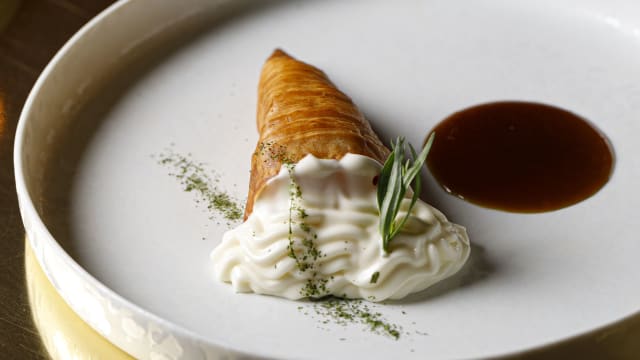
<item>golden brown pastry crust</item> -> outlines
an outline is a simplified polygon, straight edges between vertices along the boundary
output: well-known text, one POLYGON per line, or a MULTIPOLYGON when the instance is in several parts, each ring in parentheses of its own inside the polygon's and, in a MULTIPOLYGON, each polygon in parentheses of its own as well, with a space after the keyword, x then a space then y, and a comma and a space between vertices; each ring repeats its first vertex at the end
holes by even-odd
POLYGON ((348 153, 365 155, 383 163, 389 154, 388 148, 384 146, 367 121, 349 97, 336 88, 321 70, 293 58, 278 48, 267 60, 263 67, 258 89, 257 124, 259 138, 252 161, 250 183, 245 215, 245 219, 251 214, 254 202, 268 179, 276 175, 280 170, 283 163, 296 163, 308 154, 324 159, 339 159, 348 153))

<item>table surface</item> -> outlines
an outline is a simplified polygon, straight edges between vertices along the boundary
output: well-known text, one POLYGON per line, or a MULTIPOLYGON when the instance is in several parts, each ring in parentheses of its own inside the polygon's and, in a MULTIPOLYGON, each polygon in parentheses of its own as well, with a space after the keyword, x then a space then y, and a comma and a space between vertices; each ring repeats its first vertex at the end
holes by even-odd
MULTIPOLYGON (((37 77, 54 54, 82 25, 114 1, 110 0, 0 0, 0 354, 6 359, 51 359, 85 358, 126 359, 127 355, 103 339, 74 314, 58 295, 46 278, 26 243, 18 208, 13 171, 12 152, 15 129, 22 106, 37 77)), ((531 360, 538 359, 636 359, 640 357, 640 314, 631 318, 577 338, 511 358, 531 360)))

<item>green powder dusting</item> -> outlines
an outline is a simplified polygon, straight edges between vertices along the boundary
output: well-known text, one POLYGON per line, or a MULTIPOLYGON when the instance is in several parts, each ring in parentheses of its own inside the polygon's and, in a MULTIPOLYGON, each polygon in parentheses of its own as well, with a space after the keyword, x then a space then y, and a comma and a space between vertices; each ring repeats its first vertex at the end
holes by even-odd
POLYGON ((329 298, 317 302, 313 304, 313 309, 316 315, 320 317, 323 324, 333 323, 345 327, 350 325, 357 324, 365 327, 365 329, 375 334, 386 336, 395 340, 399 339, 402 332, 402 327, 396 324, 390 322, 379 312, 375 311, 375 305, 361 300, 357 300, 334 298, 329 298))
POLYGON ((293 160, 292 160, 287 152, 286 146, 271 141, 262 142, 258 145, 254 155, 262 158, 262 162, 266 162, 270 160, 275 160, 280 162, 284 164, 293 164, 293 160))
POLYGON ((171 149, 167 149, 162 153, 157 156, 159 164, 163 165, 169 169, 169 175, 175 178, 179 181, 185 192, 195 192, 199 198, 197 202, 204 201, 209 211, 219 214, 229 221, 234 222, 241 220, 243 216, 243 206, 240 202, 218 187, 219 179, 205 169, 205 163, 193 161, 191 154, 183 155, 176 153, 171 149))
POLYGON ((302 192, 294 176, 294 172, 295 164, 285 163, 284 165, 288 171, 290 179, 289 186, 289 194, 290 200, 288 222, 288 244, 287 248, 289 257, 295 260, 296 266, 300 272, 309 274, 305 284, 300 290, 300 294, 305 297, 314 298, 318 298, 326 296, 329 292, 327 286, 329 279, 321 277, 317 270, 318 264, 318 260, 326 255, 321 252, 316 245, 317 235, 312 228, 307 222, 308 215, 302 204, 302 192))
POLYGON ((379 277, 380 273, 378 272, 374 272, 371 277, 370 282, 370 283, 374 284, 378 282, 377 281, 379 277))

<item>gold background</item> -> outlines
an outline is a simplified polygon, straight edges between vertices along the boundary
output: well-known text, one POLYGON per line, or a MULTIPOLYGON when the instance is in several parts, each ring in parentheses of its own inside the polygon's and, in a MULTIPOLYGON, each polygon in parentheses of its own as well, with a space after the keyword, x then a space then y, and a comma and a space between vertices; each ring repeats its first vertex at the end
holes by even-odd
MULTIPOLYGON (((5 359, 115 359, 126 359, 130 357, 102 338, 77 317, 58 295, 46 278, 25 241, 16 199, 12 157, 13 139, 21 107, 37 77, 54 54, 82 25, 114 1, 106 0, 0 0, 0 358, 5 359)), ((523 355, 509 358, 532 360, 539 359, 640 359, 640 314, 629 319, 583 336, 523 355)))

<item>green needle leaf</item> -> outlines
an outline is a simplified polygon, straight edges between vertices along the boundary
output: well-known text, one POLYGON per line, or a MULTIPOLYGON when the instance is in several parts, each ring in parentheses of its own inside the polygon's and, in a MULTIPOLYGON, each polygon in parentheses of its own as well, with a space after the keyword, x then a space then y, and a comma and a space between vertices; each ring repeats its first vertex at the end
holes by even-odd
POLYGON ((436 134, 432 133, 426 143, 419 156, 412 145, 408 145, 411 156, 406 158, 405 140, 402 136, 397 138, 395 143, 391 142, 392 150, 384 164, 378 179, 377 200, 380 216, 379 230, 381 234, 384 252, 388 253, 390 244, 394 237, 402 228, 410 216, 410 212, 417 201, 421 188, 420 170, 424 164, 436 134), (415 189, 412 195, 410 205, 405 215, 400 219, 396 219, 406 193, 413 185, 415 189))

